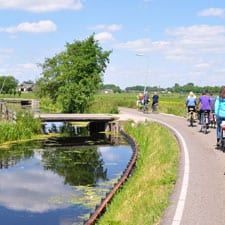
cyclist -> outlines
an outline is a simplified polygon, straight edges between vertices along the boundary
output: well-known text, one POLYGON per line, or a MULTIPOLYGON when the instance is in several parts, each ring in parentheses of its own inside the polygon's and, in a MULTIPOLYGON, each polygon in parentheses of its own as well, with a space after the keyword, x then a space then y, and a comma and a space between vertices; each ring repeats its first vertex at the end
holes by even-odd
POLYGON ((211 125, 215 127, 215 98, 213 94, 214 93, 210 93, 210 109, 211 107, 210 114, 210 119, 211 125))
POLYGON ((197 101, 196 103, 196 97, 192 91, 191 91, 188 96, 186 100, 186 105, 188 112, 188 116, 190 112, 193 111, 194 113, 194 119, 195 117, 197 101))
POLYGON ((148 110, 149 96, 148 92, 146 91, 144 92, 143 101, 143 107, 144 111, 147 111, 148 110))
POLYGON ((143 93, 139 93, 136 97, 136 105, 138 110, 141 110, 142 106, 143 93))
MULTIPOLYGON (((200 104, 201 105, 200 110, 200 122, 202 125, 204 117, 203 115, 203 112, 207 112, 208 116, 208 120, 209 122, 210 109, 211 111, 210 102, 210 97, 207 95, 205 90, 203 90, 202 94, 199 98, 198 104, 200 104)), ((208 129, 208 125, 207 123, 207 127, 208 129)))
POLYGON ((215 107, 215 96, 214 98, 213 93, 210 93, 210 102, 211 112, 214 113, 215 107))
POLYGON ((215 106, 215 114, 217 118, 217 146, 221 145, 220 144, 221 127, 221 124, 222 120, 225 120, 225 86, 222 86, 220 90, 219 96, 216 97, 215 106))
POLYGON ((159 97, 157 93, 158 92, 154 92, 153 96, 152 97, 152 112, 157 111, 157 106, 159 102, 159 97))

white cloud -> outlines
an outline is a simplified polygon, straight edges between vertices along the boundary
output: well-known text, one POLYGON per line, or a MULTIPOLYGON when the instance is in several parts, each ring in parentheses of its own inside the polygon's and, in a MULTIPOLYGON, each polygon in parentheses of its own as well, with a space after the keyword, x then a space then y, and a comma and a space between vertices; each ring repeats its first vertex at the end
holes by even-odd
POLYGON ((102 32, 97 34, 96 35, 95 33, 94 38, 99 41, 106 42, 114 40, 114 39, 111 33, 107 32, 102 32))
POLYGON ((97 30, 112 31, 117 31, 122 29, 122 25, 114 24, 108 25, 101 24, 94 26, 89 28, 89 29, 93 30, 97 30))
POLYGON ((3 48, 1 49, 0 50, 0 63, 4 62, 4 60, 8 60, 11 56, 11 54, 15 51, 13 49, 9 48, 3 48))
POLYGON ((33 1, 23 0, 1 0, 0 7, 0 9, 16 9, 34 12, 39 13, 46 12, 63 10, 67 9, 72 10, 78 10, 82 8, 82 1, 80 0, 37 0, 33 1))
POLYGON ((207 63, 198 63, 200 64, 196 64, 195 67, 200 69, 204 68, 202 69, 209 68, 210 65, 207 63))
MULTIPOLYGON (((184 82, 192 80, 196 82, 198 81, 202 86, 201 77, 204 75, 213 73, 214 75, 217 70, 217 76, 221 76, 222 73, 218 71, 225 68, 224 63, 222 59, 225 55, 225 26, 194 25, 193 26, 183 27, 178 27, 174 29, 166 29, 167 39, 162 40, 140 39, 129 41, 122 43, 118 43, 113 47, 117 49, 127 50, 136 53, 142 53, 151 58, 157 58, 160 62, 160 68, 154 65, 155 60, 153 60, 151 69, 157 71, 157 77, 161 84, 163 79, 160 79, 160 76, 165 77, 169 77, 170 72, 174 77, 176 73, 183 77, 189 72, 191 71, 186 80, 181 80, 176 77, 177 81, 184 83, 184 82), (164 71, 164 67, 161 65, 165 65, 166 71, 164 71), (170 71, 174 66, 175 70, 170 71)), ((120 75, 124 76, 125 72, 120 75)), ((129 77, 133 77, 131 73, 129 77)), ((128 70, 126 74, 129 74, 128 70)), ((131 83, 131 79, 128 79, 131 83)))
POLYGON ((34 169, 29 171, 25 170, 21 167, 17 172, 13 173, 9 172, 5 172, 0 175, 1 180, 0 182, 1 190, 4 190, 4 192, 1 191, 0 196, 0 204, 8 208, 16 210, 25 210, 31 212, 37 212, 42 213, 52 209, 64 208, 68 206, 67 204, 51 204, 49 200, 55 196, 60 196, 64 191, 65 195, 69 193, 64 186, 63 179, 59 177, 55 174, 51 172, 47 171, 44 172, 39 170, 34 169), (27 183, 27 178, 31 180, 31 182, 27 183), (3 177, 5 178, 5 182, 2 181, 3 177))
POLYGON ((38 64, 33 63, 15 64, 12 65, 4 63, 0 68, 0 74, 5 75, 10 75, 14 77, 20 81, 21 82, 28 80, 32 80, 34 81, 39 77, 41 72, 41 68, 36 65, 38 64))
POLYGON ((225 33, 225 26, 212 26, 206 25, 202 24, 204 25, 195 25, 188 27, 179 27, 175 29, 167 29, 166 32, 171 35, 176 36, 182 36, 197 37, 201 37, 213 36, 225 33))
POLYGON ((0 26, 0 32, 14 33, 21 32, 39 33, 48 32, 53 32, 57 30, 57 26, 51 21, 47 20, 43 21, 40 21, 36 23, 31 23, 27 22, 21 23, 18 25, 13 27, 1 28, 0 26))
POLYGON ((170 42, 164 41, 153 41, 149 39, 138 39, 140 40, 129 41, 125 43, 116 44, 115 47, 121 49, 126 49, 131 51, 140 52, 148 52, 159 51, 161 49, 166 49, 168 47, 169 43, 170 42))
POLYGON ((123 43, 116 44, 114 48, 120 49, 124 49, 136 52, 150 53, 157 52, 165 55, 167 59, 179 60, 180 62, 181 59, 190 61, 190 57, 198 57, 203 54, 225 54, 225 27, 223 26, 194 25, 189 27, 179 27, 175 29, 170 29, 166 30, 167 34, 173 37, 172 39, 164 40, 153 41, 150 39, 140 39, 123 43))
POLYGON ((174 36, 175 38, 171 44, 171 50, 174 49, 183 49, 182 54, 193 55, 193 56, 199 54, 207 53, 214 54, 224 54, 225 52, 225 27, 223 26, 218 26, 198 25, 193 25, 195 26, 185 27, 180 27, 176 29, 167 30, 167 34, 174 36))
POLYGON ((225 9, 217 8, 211 8, 204 10, 198 13, 199 16, 224 16, 225 10, 225 9))

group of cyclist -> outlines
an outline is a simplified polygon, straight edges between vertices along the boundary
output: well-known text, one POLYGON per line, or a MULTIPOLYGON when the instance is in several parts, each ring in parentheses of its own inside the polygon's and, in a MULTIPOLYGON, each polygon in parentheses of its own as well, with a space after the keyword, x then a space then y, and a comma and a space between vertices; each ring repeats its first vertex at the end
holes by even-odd
MULTIPOLYGON (((144 91, 144 93, 140 93, 137 95, 137 99, 136 103, 138 110, 142 110, 144 112, 148 111, 148 105, 150 101, 149 94, 147 91, 144 91)), ((158 92, 154 92, 153 96, 152 97, 152 105, 151 103, 152 112, 156 112, 157 110, 158 103, 159 101, 159 97, 157 93, 158 92)))
MULTIPOLYGON (((211 92, 210 95, 207 95, 206 91, 203 91, 201 96, 197 99, 193 92, 190 92, 186 100, 186 105, 189 114, 192 110, 193 111, 195 119, 197 119, 201 125, 203 122, 203 113, 207 113, 208 119, 209 122, 211 120, 210 116, 214 116, 215 114, 216 126, 217 132, 216 133, 217 143, 216 141, 217 146, 221 146, 221 125, 222 121, 225 121, 225 86, 222 86, 220 90, 219 95, 215 98, 211 92)), ((209 126, 209 123, 206 125, 209 126)))

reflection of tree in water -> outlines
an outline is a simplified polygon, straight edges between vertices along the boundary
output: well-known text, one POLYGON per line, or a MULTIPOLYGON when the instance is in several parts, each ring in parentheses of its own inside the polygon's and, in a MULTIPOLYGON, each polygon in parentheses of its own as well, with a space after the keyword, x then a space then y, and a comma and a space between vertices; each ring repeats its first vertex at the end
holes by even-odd
POLYGON ((33 149, 36 148, 40 147, 40 143, 38 142, 30 141, 32 142, 28 142, 20 144, 12 144, 9 148, 5 149, 6 148, 2 149, 0 147, 0 169, 4 168, 8 168, 13 166, 17 164, 20 161, 33 157, 34 153, 33 149))
POLYGON ((65 148, 61 147, 55 151, 55 148, 42 149, 42 142, 32 141, 18 144, 12 144, 9 148, 5 149, 0 149, 0 169, 12 167, 21 161, 29 159, 33 157, 35 153, 35 149, 41 149, 41 162, 43 165, 44 169, 52 171, 65 178, 63 183, 76 186, 79 185, 89 185, 94 186, 99 179, 106 180, 107 176, 107 170, 104 170, 103 164, 103 160, 100 154, 97 150, 97 147, 92 145, 84 147, 84 146, 65 148))
POLYGON ((103 164, 104 164, 103 160, 101 156, 97 150, 97 147, 93 146, 89 146, 87 147, 72 148, 67 149, 49 150, 44 151, 42 158, 43 165, 45 169, 50 170, 55 172, 59 175, 64 177, 65 179, 64 183, 75 186, 80 185, 90 185, 94 186, 100 178, 101 179, 106 180, 107 176, 107 170, 104 170, 103 164))

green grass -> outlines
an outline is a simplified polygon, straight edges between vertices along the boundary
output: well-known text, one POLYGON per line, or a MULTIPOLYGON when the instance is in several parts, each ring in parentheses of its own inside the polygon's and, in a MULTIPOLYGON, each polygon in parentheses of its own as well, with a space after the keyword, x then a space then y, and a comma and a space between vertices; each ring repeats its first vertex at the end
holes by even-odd
MULTIPOLYGON (((95 96, 95 100, 94 101, 91 105, 89 112, 94 113, 118 113, 118 107, 121 107, 136 108, 136 95, 139 93, 124 93, 120 94, 100 94, 95 96)), ((158 108, 159 112, 163 113, 172 114, 180 116, 186 116, 187 112, 185 105, 186 96, 181 94, 161 94, 160 92, 159 97, 159 106, 158 108)), ((150 98, 152 95, 152 93, 150 93, 150 98)), ((151 100, 150 103, 148 104, 151 104, 151 100)))
MULTIPOLYGON (((118 107, 136 108, 136 95, 139 93, 122 93, 120 94, 97 94, 94 96, 94 100, 91 104, 90 108, 84 112, 88 113, 109 113, 114 114, 118 113, 118 107)), ((186 95, 180 94, 167 94, 159 93, 159 106, 158 108, 159 112, 181 116, 186 116, 186 111, 185 105, 186 95)), ((50 113, 61 112, 62 110, 59 105, 53 104, 51 100, 47 98, 41 98, 40 101, 40 112, 46 113, 48 112, 50 113)), ((22 93, 20 97, 16 95, 15 98, 35 99, 37 98, 34 93, 22 93)), ((0 99, 5 98, 11 98, 14 96, 6 95, 0 95, 0 99)), ((152 96, 153 93, 150 93, 150 101, 152 96)), ((151 100, 150 102, 149 104, 151 104, 151 100)))
POLYGON ((112 202, 107 207, 106 212, 97 223, 97 225, 145 225, 158 224, 163 213, 169 204, 168 198, 173 190, 177 175, 177 168, 179 156, 179 147, 176 139, 168 130, 168 129, 156 123, 150 122, 152 123, 140 124, 132 128, 131 123, 125 126, 125 130, 130 132, 128 133, 137 140, 139 147, 139 154, 135 172, 131 178, 125 183, 123 187, 113 198, 112 202))
POLYGON ((0 94, 0 99, 9 98, 14 98, 29 99, 37 99, 37 96, 32 92, 25 92, 27 93, 22 92, 21 95, 16 94, 14 97, 14 95, 6 94, 0 94))
POLYGON ((135 105, 135 103, 136 99, 134 94, 128 94, 124 93, 122 94, 101 94, 95 95, 94 100, 91 105, 89 112, 94 113, 118 113, 118 107, 122 106, 125 107, 133 108, 135 105))
POLYGON ((0 135, 0 144, 11 141, 26 139, 30 139, 35 136, 35 135, 40 134, 41 126, 41 121, 38 119, 34 119, 32 114, 25 112, 25 113, 21 111, 17 113, 17 123, 9 122, 0 122, 0 133, 3 135, 0 135))

